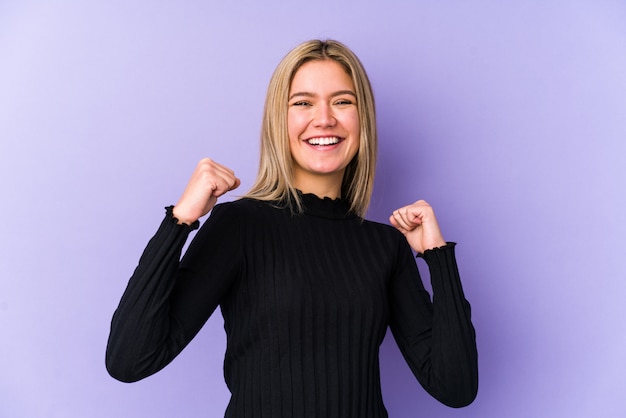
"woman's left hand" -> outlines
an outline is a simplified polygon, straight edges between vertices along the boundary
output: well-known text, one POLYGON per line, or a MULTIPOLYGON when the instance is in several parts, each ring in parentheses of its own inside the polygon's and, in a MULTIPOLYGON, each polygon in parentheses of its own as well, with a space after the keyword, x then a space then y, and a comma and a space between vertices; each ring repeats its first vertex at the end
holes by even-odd
POLYGON ((417 202, 400 208, 394 211, 389 219, 390 223, 404 235, 412 249, 418 253, 422 253, 427 250, 439 247, 446 245, 433 210, 431 206, 423 200, 418 200, 417 202))

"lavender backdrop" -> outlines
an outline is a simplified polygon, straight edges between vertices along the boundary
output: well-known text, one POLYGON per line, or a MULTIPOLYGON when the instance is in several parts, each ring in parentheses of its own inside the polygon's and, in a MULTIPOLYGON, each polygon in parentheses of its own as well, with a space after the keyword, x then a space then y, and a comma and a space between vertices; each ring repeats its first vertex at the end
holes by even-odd
POLYGON ((481 386, 476 402, 463 410, 448 409, 429 398, 412 377, 391 339, 381 349, 384 395, 391 417, 614 417, 626 415, 625 259, 626 211, 626 3, 618 0, 500 2, 496 1, 321 1, 308 3, 187 1, 54 1, 3 0, 0 4, 0 232, 0 417, 221 417, 228 398, 221 375, 224 343, 220 314, 216 314, 183 354, 163 372, 130 386, 107 376, 103 361, 110 317, 143 248, 164 214, 161 207, 175 202, 199 157, 209 156, 232 167, 249 188, 256 172, 259 124, 265 88, 274 67, 287 50, 310 37, 342 39, 359 54, 371 75, 378 101, 381 144, 378 179, 369 218, 384 221, 392 209, 421 197, 435 206, 447 239, 459 241, 458 255, 478 334, 481 386))

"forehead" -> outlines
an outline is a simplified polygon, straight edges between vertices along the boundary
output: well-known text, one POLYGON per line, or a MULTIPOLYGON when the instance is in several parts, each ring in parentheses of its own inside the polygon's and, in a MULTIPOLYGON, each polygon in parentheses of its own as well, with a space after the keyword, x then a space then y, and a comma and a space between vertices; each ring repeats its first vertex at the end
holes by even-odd
POLYGON ((354 85, 351 77, 342 65, 334 60, 327 59, 325 60, 317 60, 309 61, 302 65, 295 73, 290 86, 290 91, 301 90, 323 90, 344 89, 354 90, 354 85))

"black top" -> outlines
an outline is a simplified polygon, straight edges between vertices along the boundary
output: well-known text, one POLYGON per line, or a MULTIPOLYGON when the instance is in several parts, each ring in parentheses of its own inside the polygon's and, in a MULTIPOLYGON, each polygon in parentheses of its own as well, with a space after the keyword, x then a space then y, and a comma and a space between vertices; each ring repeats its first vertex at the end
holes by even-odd
POLYGON ((226 417, 328 417, 388 417, 382 401, 379 373, 379 347, 389 326, 412 372, 428 392, 448 406, 459 407, 472 403, 477 391, 477 355, 469 305, 464 297, 455 260, 453 242, 422 254, 430 269, 434 304, 423 286, 413 255, 403 235, 390 226, 362 220, 349 212, 346 201, 323 199, 303 194, 304 213, 299 215, 270 203, 247 199, 217 205, 179 264, 180 253, 193 226, 179 225, 168 207, 167 215, 144 252, 113 317, 107 352, 107 369, 114 378, 127 382, 139 380, 164 368, 190 341, 220 304, 228 340, 224 364, 225 381, 232 394, 226 417))

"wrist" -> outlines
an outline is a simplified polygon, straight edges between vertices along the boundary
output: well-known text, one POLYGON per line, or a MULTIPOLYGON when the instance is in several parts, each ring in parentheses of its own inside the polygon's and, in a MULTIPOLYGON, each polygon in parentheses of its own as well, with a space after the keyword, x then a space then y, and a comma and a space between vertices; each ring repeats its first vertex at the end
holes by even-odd
POLYGON ((198 220, 198 217, 190 216, 185 210, 181 208, 177 205, 172 208, 172 215, 177 221, 179 225, 183 224, 187 225, 191 225, 198 220))

